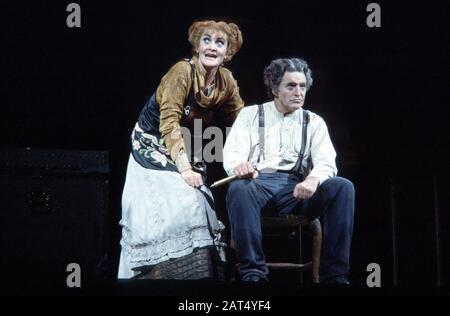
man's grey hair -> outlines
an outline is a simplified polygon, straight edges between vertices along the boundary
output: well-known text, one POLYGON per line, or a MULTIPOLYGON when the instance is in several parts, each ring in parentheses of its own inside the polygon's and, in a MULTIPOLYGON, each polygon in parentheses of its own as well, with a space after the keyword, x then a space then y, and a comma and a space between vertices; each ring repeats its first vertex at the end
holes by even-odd
POLYGON ((308 90, 312 85, 313 81, 312 77, 312 73, 306 61, 302 59, 298 58, 287 58, 283 59, 277 59, 272 61, 264 70, 264 81, 269 98, 273 98, 274 96, 272 91, 277 91, 279 87, 285 72, 301 72, 305 74, 306 80, 306 89, 308 90))

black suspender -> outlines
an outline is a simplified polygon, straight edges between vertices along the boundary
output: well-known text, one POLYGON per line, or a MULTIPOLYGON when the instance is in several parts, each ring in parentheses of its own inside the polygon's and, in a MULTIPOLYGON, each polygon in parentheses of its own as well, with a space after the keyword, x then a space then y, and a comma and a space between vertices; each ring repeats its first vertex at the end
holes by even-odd
POLYGON ((260 161, 262 155, 262 161, 266 160, 265 159, 265 125, 264 108, 262 104, 258 104, 259 127, 258 131, 259 135, 259 147, 258 164, 260 161))
POLYGON ((304 157, 306 147, 307 137, 307 126, 309 122, 309 112, 305 110, 301 110, 303 111, 302 134, 302 140, 301 147, 297 161, 295 165, 292 169, 291 171, 295 174, 299 176, 303 176, 302 171, 302 164, 304 157))
MULTIPOLYGON (((301 148, 296 163, 292 169, 291 172, 297 175, 301 175, 303 170, 301 170, 305 152, 306 148, 307 138, 307 126, 309 122, 310 117, 309 116, 309 111, 302 109, 302 115, 300 115, 300 122, 302 126, 302 137, 301 148)), ((261 157, 263 162, 265 158, 265 125, 264 108, 262 104, 258 104, 259 128, 258 132, 259 134, 259 149, 258 162, 261 162, 261 157)))

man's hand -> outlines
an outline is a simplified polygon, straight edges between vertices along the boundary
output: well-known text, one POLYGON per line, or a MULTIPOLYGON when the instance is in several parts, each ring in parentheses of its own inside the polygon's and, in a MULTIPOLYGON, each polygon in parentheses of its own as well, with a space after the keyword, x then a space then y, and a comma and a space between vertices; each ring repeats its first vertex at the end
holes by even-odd
POLYGON ((196 172, 192 171, 192 169, 189 169, 182 172, 181 171, 181 175, 188 185, 192 186, 193 187, 199 187, 203 185, 203 180, 201 174, 200 174, 196 172))
POLYGON ((243 162, 234 168, 234 174, 239 178, 256 178, 258 177, 258 173, 257 170, 255 170, 250 162, 243 162))
POLYGON ((319 184, 319 179, 315 177, 308 177, 302 182, 297 184, 294 189, 293 196, 297 199, 307 199, 311 198, 316 191, 319 184))

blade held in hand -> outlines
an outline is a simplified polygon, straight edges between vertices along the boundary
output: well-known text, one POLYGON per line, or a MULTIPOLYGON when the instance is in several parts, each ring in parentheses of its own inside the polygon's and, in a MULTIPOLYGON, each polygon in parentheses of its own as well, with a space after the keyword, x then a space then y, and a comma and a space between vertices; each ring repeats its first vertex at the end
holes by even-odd
POLYGON ((273 157, 265 160, 255 165, 254 168, 258 171, 260 171, 275 165, 279 164, 282 160, 281 156, 275 156, 273 157))
MULTIPOLYGON (((282 160, 281 156, 278 155, 266 160, 259 163, 254 166, 254 168, 258 171, 260 171, 275 165, 279 164, 282 160)), ((224 184, 229 182, 237 178, 237 176, 233 175, 220 180, 215 182, 211 185, 211 188, 217 187, 224 184)))

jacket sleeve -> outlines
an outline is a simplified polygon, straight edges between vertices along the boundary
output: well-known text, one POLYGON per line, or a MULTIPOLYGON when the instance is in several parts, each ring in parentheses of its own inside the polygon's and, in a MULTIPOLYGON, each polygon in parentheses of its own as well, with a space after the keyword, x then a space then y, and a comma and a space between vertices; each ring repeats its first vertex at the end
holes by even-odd
POLYGON ((159 129, 162 137, 169 151, 171 158, 177 162, 179 161, 181 165, 177 164, 179 171, 183 171, 191 167, 187 156, 183 157, 178 157, 180 150, 185 150, 185 145, 182 136, 180 125, 183 107, 192 83, 190 79, 190 65, 185 62, 179 62, 173 66, 163 78, 157 91, 158 102, 160 106, 160 125, 159 129))
POLYGON ((226 126, 232 126, 238 115, 240 111, 244 106, 244 102, 240 96, 238 84, 231 74, 230 72, 228 80, 230 84, 229 100, 221 107, 221 111, 224 117, 224 122, 226 126))

